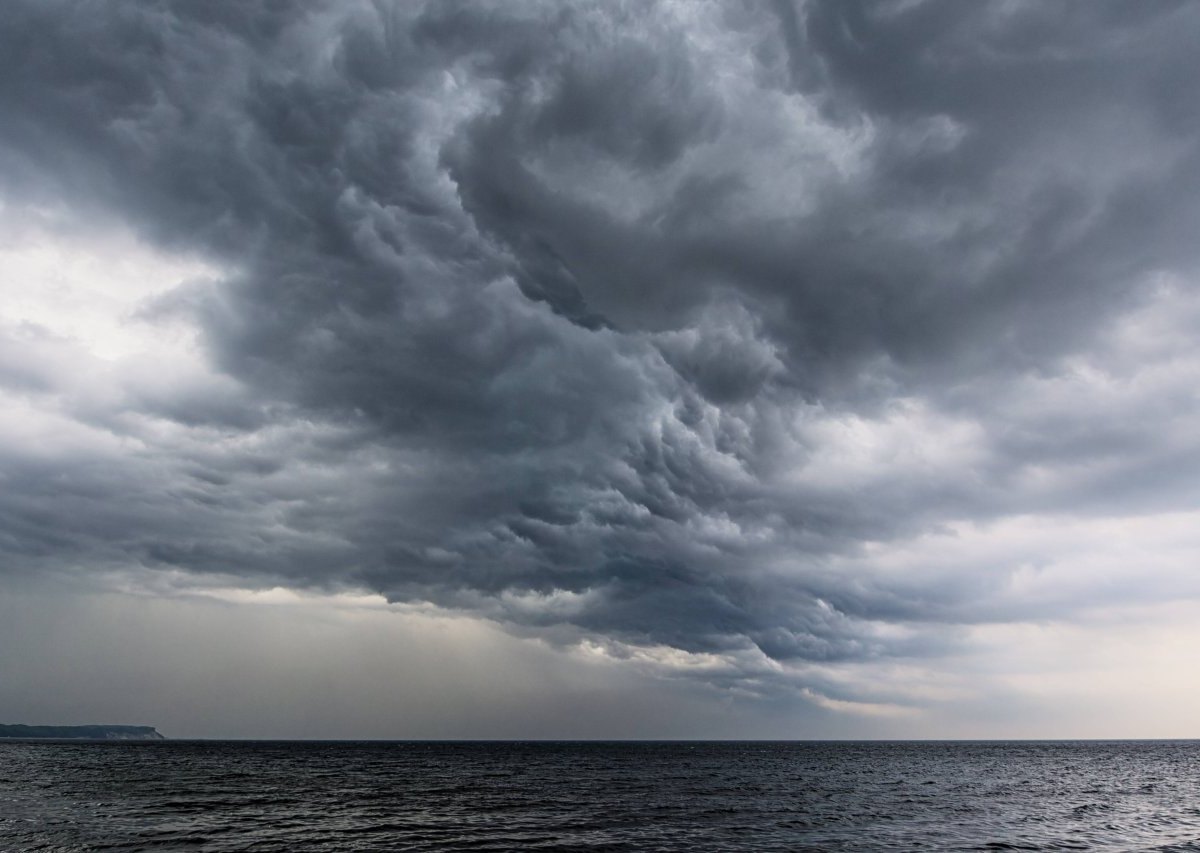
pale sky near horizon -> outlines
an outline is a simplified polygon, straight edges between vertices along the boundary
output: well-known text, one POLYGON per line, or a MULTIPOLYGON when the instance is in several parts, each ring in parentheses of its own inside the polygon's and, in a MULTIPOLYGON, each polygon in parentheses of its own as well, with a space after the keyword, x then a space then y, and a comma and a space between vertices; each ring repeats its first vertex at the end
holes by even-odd
POLYGON ((898 0, 300 2, 11 0, 0 29, 0 723, 150 723, 172 737, 462 738, 1195 737, 1200 701, 1194 658, 1200 647, 1200 106, 1200 7, 1184 3, 898 0))

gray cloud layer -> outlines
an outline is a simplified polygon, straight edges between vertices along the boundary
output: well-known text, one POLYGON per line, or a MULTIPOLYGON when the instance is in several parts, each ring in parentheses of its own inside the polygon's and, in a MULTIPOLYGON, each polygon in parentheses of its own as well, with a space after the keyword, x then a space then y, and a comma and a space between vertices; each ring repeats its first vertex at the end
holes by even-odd
POLYGON ((1183 3, 545 3, 11 2, 0 29, 0 181, 13 205, 70 204, 81 222, 117 217, 163 250, 200 255, 228 273, 218 282, 193 281, 143 307, 148 321, 197 323, 208 359, 229 382, 127 384, 108 396, 81 392, 71 366, 35 358, 37 330, 2 330, 0 383, 32 399, 54 398, 114 444, 37 454, 1 447, 0 552, 8 572, 148 566, 321 587, 352 586, 474 612, 553 639, 581 636, 734 655, 736 677, 764 677, 771 664, 937 654, 959 624, 1068 610, 1081 601, 1012 599, 1009 564, 874 570, 870 548, 969 523, 1033 514, 1103 515, 1196 507, 1196 399, 1170 367, 1188 356, 1200 197, 1197 138, 1200 12, 1183 3), (1166 333, 1153 348, 1128 318, 1157 318, 1166 333), (1106 398, 1079 364, 1121 387, 1106 398), (1146 391, 1133 386, 1153 367, 1166 378, 1146 391))

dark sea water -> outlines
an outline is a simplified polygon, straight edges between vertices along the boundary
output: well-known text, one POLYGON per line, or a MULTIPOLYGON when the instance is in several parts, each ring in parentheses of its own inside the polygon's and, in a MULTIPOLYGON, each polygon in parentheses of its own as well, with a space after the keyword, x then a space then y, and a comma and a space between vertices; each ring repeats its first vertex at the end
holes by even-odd
POLYGON ((395 850, 1117 850, 1200 851, 1200 742, 804 743, 327 743, 178 741, 131 743, 0 742, 0 850, 380 851, 395 850))

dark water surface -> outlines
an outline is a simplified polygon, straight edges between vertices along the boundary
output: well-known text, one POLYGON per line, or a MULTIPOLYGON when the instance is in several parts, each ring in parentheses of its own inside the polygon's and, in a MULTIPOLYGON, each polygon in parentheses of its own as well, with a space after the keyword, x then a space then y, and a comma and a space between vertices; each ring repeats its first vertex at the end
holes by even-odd
POLYGON ((206 851, 543 850, 1200 850, 1200 742, 804 743, 329 743, 180 741, 137 743, 0 742, 0 850, 183 850, 206 851))

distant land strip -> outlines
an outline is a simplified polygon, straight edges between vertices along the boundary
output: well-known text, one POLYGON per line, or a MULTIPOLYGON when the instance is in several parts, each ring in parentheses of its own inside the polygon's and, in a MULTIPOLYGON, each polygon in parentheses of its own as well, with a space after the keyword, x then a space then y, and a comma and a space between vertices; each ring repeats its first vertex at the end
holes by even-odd
POLYGON ((15 739, 79 739, 102 740, 164 740, 167 739, 152 726, 106 725, 57 726, 10 724, 0 724, 0 738, 15 739))

